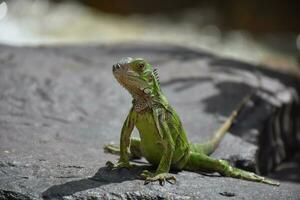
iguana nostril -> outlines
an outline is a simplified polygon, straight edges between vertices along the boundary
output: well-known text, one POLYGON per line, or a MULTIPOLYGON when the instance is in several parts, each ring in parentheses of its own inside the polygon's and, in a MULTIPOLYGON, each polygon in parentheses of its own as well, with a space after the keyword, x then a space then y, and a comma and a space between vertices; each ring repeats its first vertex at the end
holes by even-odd
POLYGON ((119 70, 121 67, 121 65, 119 64, 114 64, 113 67, 113 71, 119 70))
POLYGON ((114 64, 113 67, 113 71, 119 70, 121 67, 121 65, 119 64, 114 64))

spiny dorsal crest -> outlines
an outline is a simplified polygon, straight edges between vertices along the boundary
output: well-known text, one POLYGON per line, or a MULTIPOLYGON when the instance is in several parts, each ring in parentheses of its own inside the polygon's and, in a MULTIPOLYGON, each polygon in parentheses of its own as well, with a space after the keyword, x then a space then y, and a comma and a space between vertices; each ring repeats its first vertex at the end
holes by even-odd
POLYGON ((160 85, 159 77, 158 73, 158 69, 155 68, 153 71, 155 78, 159 85, 160 85))

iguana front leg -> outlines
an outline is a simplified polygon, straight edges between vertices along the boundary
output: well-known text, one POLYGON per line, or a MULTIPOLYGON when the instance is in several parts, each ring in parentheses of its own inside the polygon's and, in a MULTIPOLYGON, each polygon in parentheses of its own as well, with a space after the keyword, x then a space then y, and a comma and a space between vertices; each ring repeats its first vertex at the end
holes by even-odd
POLYGON ((120 142, 120 157, 117 163, 115 165, 113 162, 109 161, 107 161, 106 166, 107 166, 113 169, 120 168, 132 168, 130 167, 134 166, 129 163, 130 154, 129 152, 130 144, 130 138, 132 131, 134 127, 135 121, 135 116, 133 110, 134 109, 131 109, 123 125, 121 133, 120 142))
MULTIPOLYGON (((141 142, 140 139, 134 137, 130 139, 130 156, 129 160, 136 159, 140 159, 142 156, 141 146, 141 142)), ((113 144, 109 144, 104 146, 104 152, 116 155, 120 155, 120 148, 119 144, 118 146, 113 144)))
POLYGON ((157 129, 158 134, 161 139, 161 140, 157 142, 162 146, 163 150, 162 156, 157 169, 155 173, 150 173, 150 172, 146 170, 140 175, 145 178, 145 184, 147 184, 151 182, 159 181, 160 185, 164 185, 165 181, 172 183, 171 180, 176 181, 176 179, 174 175, 169 174, 169 172, 172 160, 173 153, 175 149, 175 145, 170 132, 166 119, 166 111, 163 109, 159 108, 153 110, 153 116, 157 129))

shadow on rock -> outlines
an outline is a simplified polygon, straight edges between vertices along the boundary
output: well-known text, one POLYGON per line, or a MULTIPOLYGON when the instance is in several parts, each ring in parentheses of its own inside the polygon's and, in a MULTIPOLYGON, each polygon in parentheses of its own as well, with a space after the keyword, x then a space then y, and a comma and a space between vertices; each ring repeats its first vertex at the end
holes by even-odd
POLYGON ((168 81, 161 82, 161 86, 165 87, 166 86, 175 85, 173 84, 178 84, 180 85, 175 88, 176 93, 187 89, 194 86, 194 85, 204 83, 202 82, 212 81, 212 78, 208 77, 189 77, 187 78, 175 78, 168 81))
POLYGON ((254 65, 246 62, 225 58, 216 58, 216 57, 210 61, 209 64, 212 70, 215 70, 227 73, 236 74, 238 69, 239 70, 246 71, 253 73, 253 74, 258 73, 268 77, 273 78, 287 86, 291 86, 297 90, 300 93, 299 80, 300 79, 295 76, 290 75, 270 69, 261 65, 254 65))
POLYGON ((292 182, 300 183, 300 152, 298 152, 294 157, 286 162, 285 162, 278 166, 274 173, 272 173, 270 177, 281 181, 292 182))
POLYGON ((71 181, 60 185, 55 185, 49 188, 45 191, 42 194, 43 199, 57 199, 64 196, 68 196, 72 195, 77 192, 84 191, 86 190, 95 188, 112 183, 120 183, 124 181, 133 180, 134 180, 138 179, 138 175, 144 170, 150 168, 150 166, 138 166, 130 170, 125 169, 115 170, 111 170, 106 167, 101 167, 93 177, 91 177, 84 179, 71 181))

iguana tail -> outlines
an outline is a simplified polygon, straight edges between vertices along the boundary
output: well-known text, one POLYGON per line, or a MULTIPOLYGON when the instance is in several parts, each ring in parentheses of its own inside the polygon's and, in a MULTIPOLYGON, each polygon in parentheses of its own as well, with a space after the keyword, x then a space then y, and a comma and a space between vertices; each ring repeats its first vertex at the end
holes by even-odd
POLYGON ((232 126, 232 125, 240 112, 242 109, 247 103, 251 99, 255 92, 255 90, 253 90, 250 94, 244 97, 243 99, 238 105, 232 112, 230 115, 222 125, 216 132, 212 139, 209 141, 205 143, 199 144, 193 144, 191 145, 192 149, 190 150, 197 152, 203 153, 207 155, 209 155, 213 153, 216 149, 224 136, 232 126))

